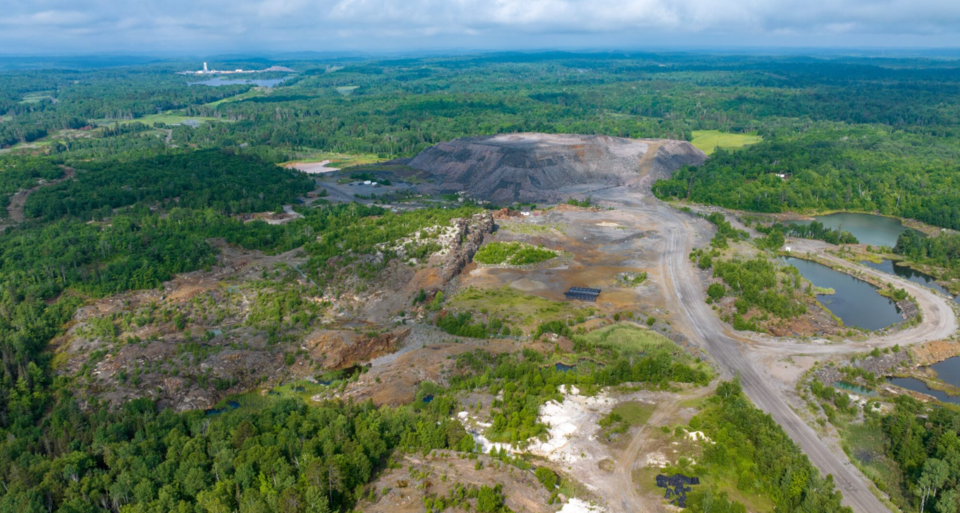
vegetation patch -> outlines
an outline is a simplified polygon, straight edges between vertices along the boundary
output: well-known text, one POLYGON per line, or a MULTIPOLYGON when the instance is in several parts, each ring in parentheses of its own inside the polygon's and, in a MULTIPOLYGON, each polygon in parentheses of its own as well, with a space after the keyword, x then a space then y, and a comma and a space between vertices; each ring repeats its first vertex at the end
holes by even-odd
POLYGON ((648 277, 648 272, 625 272, 617 275, 617 280, 618 284, 628 287, 637 287, 646 281, 648 277))
POLYGON ((212 122, 224 122, 229 120, 223 118, 206 116, 193 116, 176 113, 164 112, 166 113, 151 114, 140 117, 127 119, 113 119, 105 118, 92 121, 98 125, 123 125, 139 123, 151 126, 160 125, 164 126, 183 125, 189 122, 203 123, 212 122))
POLYGON ((481 247, 474 256, 474 261, 484 264, 493 265, 504 264, 518 266, 533 264, 541 262, 557 257, 558 253, 554 251, 518 242, 491 242, 481 247))
POLYGON ((501 319, 505 322, 514 324, 521 327, 528 333, 532 332, 539 324, 559 320, 573 324, 583 322, 595 312, 592 308, 578 308, 567 302, 557 302, 537 296, 528 295, 509 287, 505 286, 497 289, 481 289, 470 286, 456 294, 448 303, 448 308, 462 312, 472 312, 501 319))
POLYGON ((672 360, 685 363, 693 362, 693 357, 678 345, 669 339, 649 329, 638 327, 629 323, 618 323, 595 330, 583 335, 577 336, 575 340, 588 344, 603 347, 608 347, 623 351, 640 354, 655 355, 667 355, 672 360))
POLYGON ((743 394, 738 380, 719 384, 715 395, 709 400, 705 408, 689 422, 689 432, 701 432, 703 452, 700 463, 689 467, 701 480, 701 486, 688 496, 687 504, 691 512, 701 513, 721 511, 742 512, 747 508, 734 497, 741 494, 759 503, 750 505, 752 510, 843 512, 850 511, 841 504, 841 495, 830 478, 824 478, 778 424, 768 415, 751 404, 743 394))
POLYGON ((706 154, 711 155, 719 148, 726 150, 734 150, 761 142, 763 138, 755 133, 734 133, 724 132, 717 130, 695 130, 691 132, 693 137, 691 143, 706 154))
POLYGON ((709 303, 716 303, 728 296, 734 297, 734 311, 725 315, 725 320, 732 323, 735 329, 755 331, 763 331, 763 323, 771 316, 781 319, 797 317, 807 312, 807 298, 804 290, 802 277, 797 269, 791 266, 779 266, 762 255, 748 260, 733 258, 726 260, 717 259, 715 252, 708 252, 698 249, 691 253, 691 259, 698 263, 701 269, 713 268, 713 276, 721 281, 710 285, 707 290, 709 303), (752 309, 759 315, 747 318, 752 309))
POLYGON ((603 429, 602 434, 609 439, 615 438, 616 436, 624 433, 631 427, 645 424, 652 414, 657 405, 635 402, 619 403, 613 410, 598 422, 599 426, 603 429))

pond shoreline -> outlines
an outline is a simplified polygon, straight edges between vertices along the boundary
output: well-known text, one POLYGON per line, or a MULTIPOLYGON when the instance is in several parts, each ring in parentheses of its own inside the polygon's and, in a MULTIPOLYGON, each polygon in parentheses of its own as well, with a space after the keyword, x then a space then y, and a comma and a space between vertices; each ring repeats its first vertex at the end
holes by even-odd
MULTIPOLYGON (((781 251, 777 254, 782 258, 793 258, 818 264, 834 271, 840 273, 867 284, 874 288, 876 293, 882 297, 888 297, 881 293, 887 284, 867 274, 851 272, 851 269, 845 266, 837 265, 829 261, 810 254, 796 253, 781 251)), ((908 296, 905 300, 893 302, 899 310, 901 320, 879 329, 869 329, 857 328, 863 331, 879 333, 893 333, 914 325, 922 320, 919 307, 912 296, 908 296)), ((839 317, 828 306, 821 304, 818 298, 817 303, 835 317, 839 317)), ((812 286, 818 287, 808 279, 804 277, 812 286)))

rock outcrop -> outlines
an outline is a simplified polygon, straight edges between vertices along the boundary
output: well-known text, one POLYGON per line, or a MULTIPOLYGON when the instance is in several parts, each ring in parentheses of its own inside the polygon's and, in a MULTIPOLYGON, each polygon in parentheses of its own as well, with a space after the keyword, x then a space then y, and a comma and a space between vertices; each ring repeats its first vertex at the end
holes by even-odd
POLYGON ((425 193, 465 192, 472 198, 504 203, 519 201, 557 201, 607 187, 638 184, 645 178, 667 177, 675 170, 686 165, 700 165, 707 156, 686 141, 643 139, 628 139, 604 136, 574 135, 560 135, 525 133, 459 139, 438 144, 425 150, 409 161, 406 165, 431 175, 428 183, 421 185, 420 190, 425 193))
POLYGON ((455 277, 468 264, 483 242, 485 236, 493 231, 493 218, 491 214, 485 212, 473 215, 470 219, 454 219, 453 222, 458 235, 444 259, 441 280, 445 284, 455 277))

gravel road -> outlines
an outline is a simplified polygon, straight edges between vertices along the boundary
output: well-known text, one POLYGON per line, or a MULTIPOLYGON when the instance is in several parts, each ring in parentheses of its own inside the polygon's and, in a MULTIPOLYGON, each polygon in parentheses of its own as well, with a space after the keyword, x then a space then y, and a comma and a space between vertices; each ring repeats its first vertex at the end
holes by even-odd
MULTIPOLYGON (((913 328, 860 341, 841 344, 791 341, 737 332, 719 320, 706 303, 702 287, 688 256, 695 243, 695 234, 703 231, 703 221, 675 210, 648 195, 640 195, 624 189, 613 189, 604 193, 603 199, 618 204, 619 209, 636 211, 639 219, 653 219, 663 240, 659 264, 668 297, 666 307, 675 314, 676 327, 684 332, 710 354, 727 377, 739 374, 746 394, 757 406, 771 415, 801 448, 822 473, 832 475, 837 486, 843 494, 843 503, 859 513, 875 513, 889 510, 871 491, 872 485, 835 444, 824 440, 792 410, 782 390, 755 367, 748 355, 754 351, 774 352, 784 356, 799 354, 827 355, 868 351, 874 347, 902 346, 950 337, 957 329, 957 320, 950 300, 927 288, 823 253, 830 245, 806 241, 791 241, 792 245, 804 252, 813 251, 839 265, 871 275, 905 289, 917 299, 924 317, 923 323, 913 328)), ((627 493, 622 499, 629 500, 634 497, 627 493)), ((642 505, 636 504, 634 510, 643 510, 642 505)))

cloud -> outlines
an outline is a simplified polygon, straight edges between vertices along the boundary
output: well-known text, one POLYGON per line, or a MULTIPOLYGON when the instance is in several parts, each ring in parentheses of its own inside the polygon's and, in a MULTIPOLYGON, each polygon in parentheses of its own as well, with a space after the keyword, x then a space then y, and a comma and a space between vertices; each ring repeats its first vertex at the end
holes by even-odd
POLYGON ((691 41, 734 45, 809 44, 893 44, 904 41, 936 46, 956 45, 960 40, 960 2, 953 0, 402 0, 143 0, 123 2, 112 0, 0 0, 0 46, 10 52, 26 53, 29 49, 75 51, 144 51, 156 48, 200 51, 263 49, 306 50, 349 48, 382 49, 464 47, 543 47, 567 43, 583 46, 623 46, 691 41))

